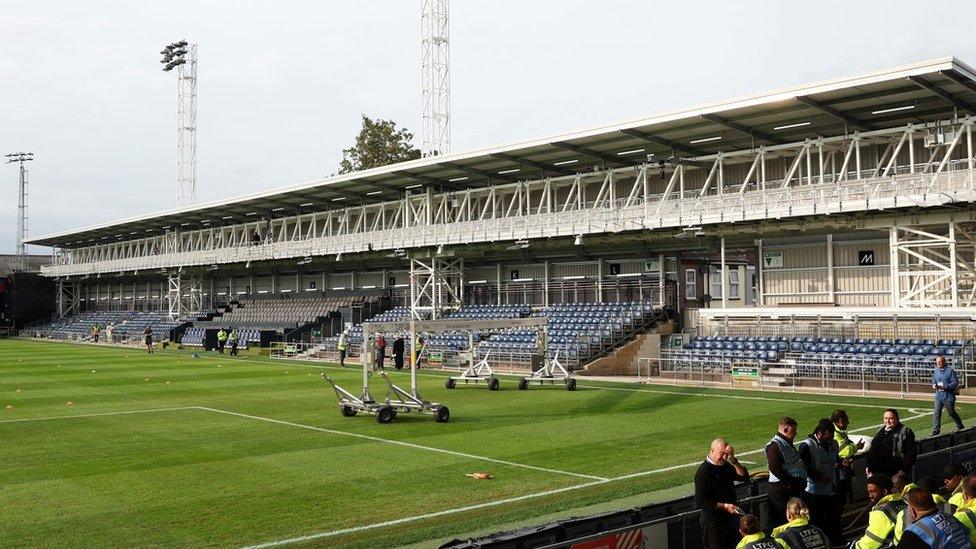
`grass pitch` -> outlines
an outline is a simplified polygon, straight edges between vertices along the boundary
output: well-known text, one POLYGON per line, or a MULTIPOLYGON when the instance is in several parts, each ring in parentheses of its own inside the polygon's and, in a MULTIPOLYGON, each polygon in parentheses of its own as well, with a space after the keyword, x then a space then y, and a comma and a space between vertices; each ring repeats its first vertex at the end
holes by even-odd
MULTIPOLYGON (((428 372, 420 377, 423 397, 450 405, 452 421, 440 425, 427 416, 400 414, 392 425, 380 425, 371 417, 340 417, 332 389, 319 378, 319 364, 172 353, 145 354, 135 350, 0 339, 0 546, 245 546, 262 545, 378 547, 437 541, 495 526, 689 483, 712 438, 726 435, 752 470, 765 467, 759 450, 775 430, 776 420, 785 414, 798 418, 802 434, 837 407, 847 408, 854 428, 870 434, 886 406, 896 405, 920 435, 930 429, 930 402, 602 383, 581 379, 578 391, 568 392, 559 386, 517 391, 513 379, 503 378, 501 391, 490 392, 482 386, 445 390, 442 375, 428 372), (495 479, 476 481, 464 475, 479 471, 490 472, 495 479)), ((348 388, 358 387, 360 370, 329 368, 329 375, 348 388)), ((395 382, 408 386, 407 374, 393 373, 395 382)), ((970 417, 976 406, 960 405, 963 418, 970 417)))

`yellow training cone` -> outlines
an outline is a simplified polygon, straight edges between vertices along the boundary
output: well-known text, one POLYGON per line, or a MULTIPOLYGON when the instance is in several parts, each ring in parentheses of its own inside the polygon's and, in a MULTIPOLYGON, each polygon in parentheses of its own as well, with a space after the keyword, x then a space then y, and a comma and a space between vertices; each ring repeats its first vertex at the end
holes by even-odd
POLYGON ((8 405, 7 404, 6 409, 10 410, 8 409, 13 409, 13 405, 8 405))
POLYGON ((69 401, 65 404, 67 404, 67 406, 73 406, 74 404, 74 402, 73 401, 69 401))

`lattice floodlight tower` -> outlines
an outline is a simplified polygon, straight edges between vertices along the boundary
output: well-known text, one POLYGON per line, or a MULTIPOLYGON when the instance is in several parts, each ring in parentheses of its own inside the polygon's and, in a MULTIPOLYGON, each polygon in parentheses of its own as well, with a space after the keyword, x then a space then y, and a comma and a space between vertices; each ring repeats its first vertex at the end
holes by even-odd
POLYGON ((450 81, 449 62, 450 58, 449 37, 449 0, 421 0, 422 16, 422 156, 427 157, 450 152, 450 81))
POLYGON ((18 270, 27 270, 27 260, 26 247, 24 243, 26 239, 28 230, 28 218, 27 214, 28 202, 28 171, 24 163, 34 160, 32 152, 19 152, 4 155, 7 159, 7 163, 19 163, 18 206, 17 228, 16 239, 16 253, 17 257, 14 267, 18 270))
POLYGON ((196 177, 197 155, 196 149, 197 103, 197 44, 189 44, 185 39, 168 45, 160 52, 162 56, 163 71, 169 72, 176 68, 178 79, 178 158, 177 195, 179 207, 193 205, 196 201, 196 177))

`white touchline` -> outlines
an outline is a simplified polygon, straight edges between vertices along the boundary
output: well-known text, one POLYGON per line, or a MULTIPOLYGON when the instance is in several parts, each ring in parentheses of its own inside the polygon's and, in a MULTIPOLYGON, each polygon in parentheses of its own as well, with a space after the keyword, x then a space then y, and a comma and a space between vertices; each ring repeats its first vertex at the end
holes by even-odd
POLYGON ((546 496, 607 483, 610 480, 599 480, 586 483, 530 494, 440 511, 367 525, 347 528, 328 532, 316 533, 298 537, 274 541, 248 546, 243 549, 259 549, 297 543, 390 526, 474 510, 546 496))
POLYGON ((198 409, 256 420, 321 432, 331 434, 356 438, 428 451, 441 453, 516 467, 551 473, 571 476, 602 481, 609 480, 605 477, 596 476, 542 467, 449 450, 445 449, 367 435, 324 428, 259 416, 202 406, 197 406, 198 409))
MULTIPOLYGON (((311 534, 248 546, 242 549, 261 549, 309 541, 402 524, 406 523, 507 504, 605 484, 636 477, 650 475, 699 465, 701 460, 684 464, 670 466, 650 471, 636 473, 540 492, 499 500, 450 509, 388 521, 331 531, 311 534)), ((866 431, 880 428, 883 425, 874 425, 852 430, 851 433, 866 431)), ((934 412, 922 412, 902 420, 906 421, 921 418, 934 412)), ((764 448, 736 454, 740 456, 752 455, 764 452, 764 448)), ((919 411, 914 408, 909 411, 919 411)))
POLYGON ((695 393, 649 389, 583 385, 579 385, 580 388, 586 388, 660 394, 669 394, 687 396, 694 396, 744 400, 752 400, 791 403, 825 405, 841 407, 853 407, 877 409, 882 409, 890 407, 885 405, 876 405, 842 402, 844 403, 798 399, 788 399, 756 396, 738 395, 715 393, 695 393))
POLYGON ((24 422, 43 421, 63 419, 108 416, 147 413, 186 410, 194 410, 199 407, 194 406, 186 406, 182 407, 175 407, 137 410, 81 414, 43 417, 14 419, 0 420, 0 423, 15 423, 24 422))

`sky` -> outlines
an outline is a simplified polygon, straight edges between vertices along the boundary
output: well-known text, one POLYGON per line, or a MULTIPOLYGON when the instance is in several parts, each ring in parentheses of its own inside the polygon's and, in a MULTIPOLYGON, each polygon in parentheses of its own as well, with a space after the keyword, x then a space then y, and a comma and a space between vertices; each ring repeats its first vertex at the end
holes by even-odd
MULTIPOLYGON (((0 153, 31 151, 29 235, 41 235, 176 207, 176 74, 161 72, 159 49, 182 38, 198 44, 198 203, 317 179, 337 171, 342 149, 352 146, 362 114, 393 120, 420 136, 420 0, 316 1, 171 1, 161 3, 54 0, 0 1, 0 153)), ((453 153, 651 115, 657 112, 951 55, 976 65, 976 43, 958 22, 975 20, 976 2, 822 1, 816 3, 725 1, 658 2, 623 0, 452 0, 450 18, 453 153)), ((15 250, 17 170, 15 165, 0 165, 0 254, 15 250)))

